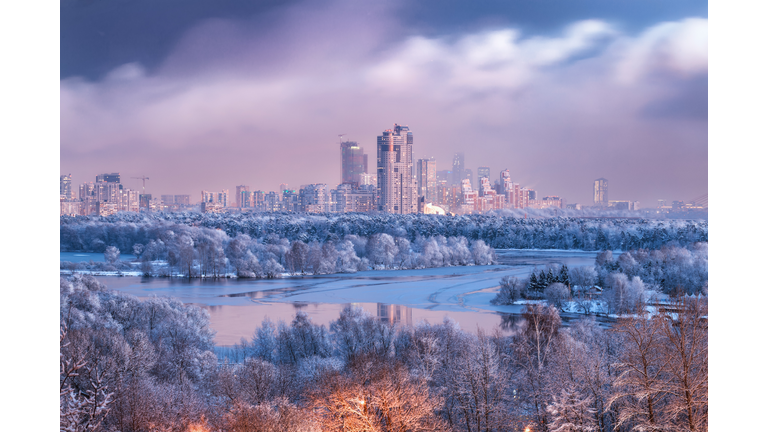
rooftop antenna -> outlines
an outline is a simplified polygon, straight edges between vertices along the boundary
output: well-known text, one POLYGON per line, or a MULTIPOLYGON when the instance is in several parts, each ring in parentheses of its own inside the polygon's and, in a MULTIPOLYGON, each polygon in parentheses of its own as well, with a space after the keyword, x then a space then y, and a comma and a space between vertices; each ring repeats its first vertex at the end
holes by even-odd
POLYGON ((146 193, 145 192, 145 181, 150 178, 142 175, 141 177, 132 177, 130 178, 137 179, 141 179, 142 181, 142 194, 146 193))

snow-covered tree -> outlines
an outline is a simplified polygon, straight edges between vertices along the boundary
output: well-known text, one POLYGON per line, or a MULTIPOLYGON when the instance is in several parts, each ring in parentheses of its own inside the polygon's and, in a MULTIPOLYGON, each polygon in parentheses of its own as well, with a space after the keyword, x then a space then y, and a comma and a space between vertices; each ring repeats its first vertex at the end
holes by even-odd
POLYGON ((563 310, 567 302, 570 298, 570 291, 566 285, 556 282, 549 285, 544 291, 544 295, 548 303, 553 306, 559 310, 563 310))
POLYGON ((505 276, 499 281, 500 285, 500 289, 498 294, 491 301, 492 304, 499 305, 510 305, 521 298, 525 290, 525 284, 517 278, 512 276, 505 276))
POLYGON ((115 265, 120 259, 120 251, 117 247, 113 246, 107 246, 104 252, 104 256, 105 260, 108 264, 115 265))

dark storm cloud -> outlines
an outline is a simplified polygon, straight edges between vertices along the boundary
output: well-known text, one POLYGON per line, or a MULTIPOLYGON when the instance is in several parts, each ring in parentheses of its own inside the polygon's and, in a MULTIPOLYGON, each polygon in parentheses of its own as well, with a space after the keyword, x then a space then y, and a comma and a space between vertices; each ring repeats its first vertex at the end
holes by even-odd
POLYGON ((295 0, 227 0, 221 1, 199 0, 61 0, 60 8, 61 77, 82 76, 94 79, 103 77, 108 71, 123 64, 137 62, 151 68, 162 62, 185 32, 203 20, 215 18, 228 19, 239 19, 245 16, 267 15, 299 1, 295 0))
MULTIPOLYGON (((92 79, 101 78, 112 69, 127 63, 136 62, 151 70, 163 62, 187 31, 205 21, 215 19, 245 22, 258 29, 267 30, 281 13, 296 6, 318 8, 328 6, 329 0, 304 1, 300 0, 109 0, 63 0, 60 4, 61 78, 80 76, 92 79)), ((485 29, 514 27, 533 34, 554 34, 569 23, 586 18, 598 19, 618 23, 627 30, 636 31, 660 21, 672 21, 691 16, 707 16, 707 2, 699 0, 500 0, 422 0, 410 2, 375 0, 359 0, 350 5, 364 12, 370 22, 383 16, 382 10, 397 8, 399 21, 404 25, 397 32, 406 35, 419 34, 432 37, 477 32, 485 29)), ((349 22, 331 20, 342 33, 349 22)))
POLYGON ((494 179, 501 169, 509 168, 515 181, 534 187, 543 195, 560 195, 572 202, 589 202, 592 180, 603 176, 611 181, 611 199, 634 199, 650 206, 656 198, 685 199, 707 192, 707 119, 684 117, 687 104, 665 104, 671 111, 662 117, 648 115, 648 106, 682 98, 706 98, 706 87, 692 84, 707 74, 707 20, 699 18, 656 23, 634 33, 604 20, 574 20, 554 31, 536 35, 513 26, 492 27, 447 35, 418 34, 402 16, 403 3, 384 3, 374 12, 354 0, 323 3, 291 4, 248 18, 202 20, 179 37, 172 50, 152 67, 136 61, 112 69, 101 79, 66 78, 61 83, 61 170, 73 173, 75 182, 85 181, 101 171, 119 171, 126 177, 147 174, 152 193, 189 193, 196 197, 201 189, 216 190, 246 183, 253 189, 276 190, 277 184, 338 183, 337 134, 344 133, 374 155, 376 136, 395 122, 410 125, 415 134, 415 156, 436 156, 439 169, 449 169, 452 151, 465 151, 467 168, 490 165, 494 179))

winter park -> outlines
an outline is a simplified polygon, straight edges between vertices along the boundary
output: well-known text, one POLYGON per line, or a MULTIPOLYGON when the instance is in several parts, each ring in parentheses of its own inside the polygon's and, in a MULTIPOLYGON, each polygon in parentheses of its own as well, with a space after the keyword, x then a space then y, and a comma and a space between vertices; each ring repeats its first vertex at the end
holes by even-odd
POLYGON ((691 395, 692 420, 706 425, 707 222, 550 219, 521 219, 499 216, 366 216, 283 215, 243 217, 174 214, 136 217, 123 216, 62 218, 61 289, 64 390, 74 392, 78 385, 96 389, 80 406, 110 407, 109 412, 91 417, 100 426, 124 422, 177 424, 180 415, 191 429, 201 418, 226 430, 321 430, 340 421, 363 425, 379 421, 416 426, 408 430, 499 429, 512 425, 580 423, 596 429, 636 423, 650 405, 662 412, 687 404, 671 394, 674 385, 691 395), (653 406, 635 399, 637 389, 652 383, 657 390, 653 406), (348 401, 350 392, 359 392, 371 405, 368 413, 348 401), (94 372, 76 373, 83 361, 96 362, 94 372), (654 365, 654 375, 637 373, 637 364, 654 365), (494 249, 487 244, 518 247, 494 249), (134 252, 123 256, 117 246, 134 252), (685 319, 685 329, 672 324, 685 319), (434 233, 426 239, 419 232, 434 233))
POLYGON ((60 1, 59 134, 59 427, 62 432, 707 432, 709 425, 708 3, 643 0, 374 1, 370 0, 60 1))

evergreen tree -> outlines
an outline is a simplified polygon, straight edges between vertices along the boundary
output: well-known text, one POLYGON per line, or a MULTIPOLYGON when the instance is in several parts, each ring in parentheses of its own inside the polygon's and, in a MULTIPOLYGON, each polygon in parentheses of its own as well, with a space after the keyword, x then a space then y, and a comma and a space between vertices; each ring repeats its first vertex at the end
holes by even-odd
POLYGON ((570 289, 570 285, 571 285, 568 273, 568 269, 566 265, 563 265, 561 268, 557 278, 557 282, 561 283, 569 287, 570 289))
POLYGON ((536 276, 535 271, 533 271, 530 276, 530 278, 528 284, 529 289, 533 291, 540 291, 539 284, 538 280, 536 276))
POLYGON ((545 288, 555 282, 556 280, 551 267, 550 267, 546 275, 545 282, 546 282, 543 288, 545 288))

